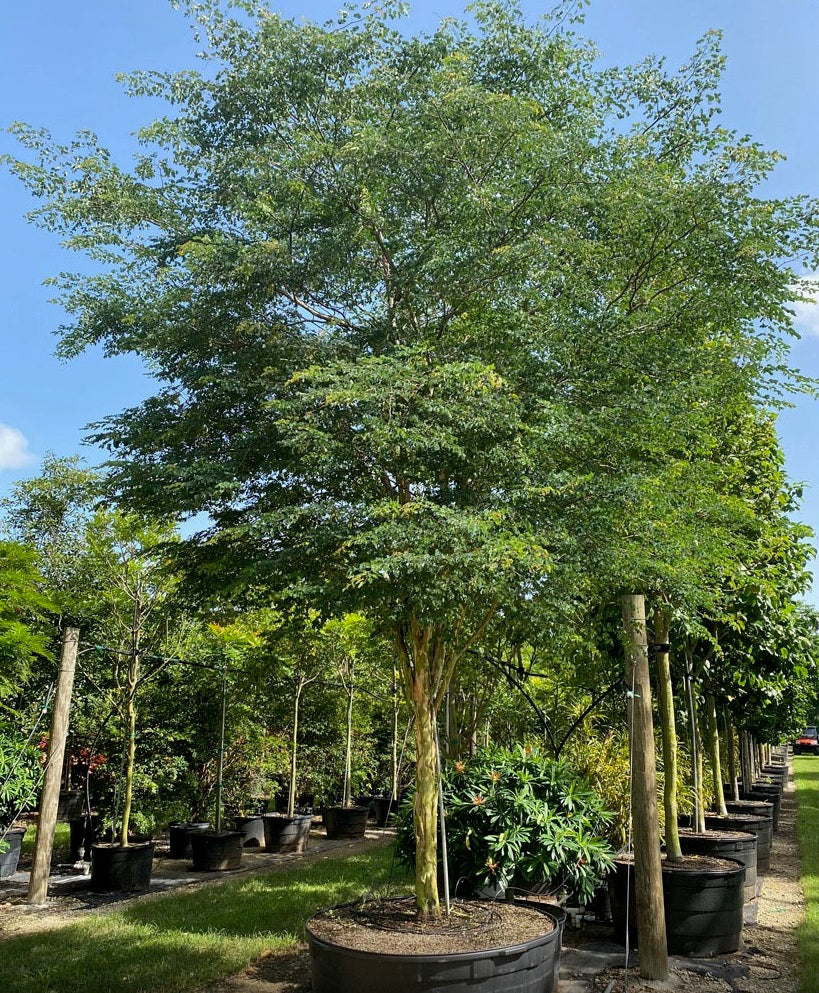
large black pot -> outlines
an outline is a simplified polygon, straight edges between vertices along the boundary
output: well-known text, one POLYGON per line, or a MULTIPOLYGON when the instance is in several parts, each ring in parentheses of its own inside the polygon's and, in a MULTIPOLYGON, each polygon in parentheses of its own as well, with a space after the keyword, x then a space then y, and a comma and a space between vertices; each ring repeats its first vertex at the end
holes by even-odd
MULTIPOLYGON (((662 880, 668 954, 704 958, 736 951, 740 947, 743 919, 745 866, 738 862, 725 858, 723 868, 691 869, 663 861, 662 880)), ((615 869, 608 878, 612 904, 612 914, 616 939, 625 943, 627 910, 631 945, 637 945, 636 906, 633 865, 631 860, 615 859, 615 869)))
POLYGON ((242 845, 246 848, 262 848, 265 844, 264 819, 264 815, 259 814, 255 815, 239 815, 234 818, 236 829, 242 833, 242 845))
POLYGON ((238 831, 223 831, 219 832, 206 831, 190 833, 193 869, 197 871, 227 871, 241 868, 242 843, 243 835, 238 831))
POLYGON ((169 859, 191 859, 192 851, 190 838, 193 833, 200 833, 210 829, 210 822, 170 822, 169 827, 169 859))
POLYGON ((0 835, 8 847, 4 851, 0 852, 0 878, 5 878, 11 876, 16 872, 21 851, 21 846, 25 831, 21 829, 9 829, 4 835, 0 831, 0 835))
POLYGON ((731 859, 739 862, 745 866, 744 889, 744 902, 748 903, 756 898, 757 880, 757 836, 748 832, 733 831, 696 833, 692 831, 680 831, 679 836, 681 849, 684 855, 698 855, 731 859))
POLYGON ((324 808, 324 823, 328 839, 353 838, 363 838, 365 834, 369 808, 364 806, 358 807, 333 806, 324 808))
POLYGON ((712 813, 706 813, 705 818, 706 830, 727 831, 742 831, 754 834, 757 839, 757 874, 763 874, 770 869, 772 833, 772 818, 740 813, 731 813, 727 815, 719 815, 712 813))
POLYGON ((767 788, 762 784, 755 786, 749 791, 740 791, 740 800, 761 801, 772 804, 772 809, 773 831, 778 831, 779 819, 781 808, 781 791, 776 787, 767 788))
POLYGON ((263 819, 263 826, 265 846, 268 851, 278 853, 285 853, 302 852, 306 850, 309 842, 309 834, 312 821, 312 815, 296 815, 289 817, 285 814, 266 814, 263 819))
POLYGON ((558 921, 543 905, 527 903, 550 919, 552 929, 545 935, 514 945, 467 953, 409 955, 391 954, 386 939, 384 952, 361 951, 330 943, 314 935, 311 930, 312 917, 306 925, 311 957, 313 993, 447 993, 473 993, 479 986, 481 993, 553 993, 556 989, 555 978, 559 969, 560 929, 558 921))
POLYGON ((118 844, 93 844, 92 849, 92 861, 90 886, 93 892, 143 892, 149 890, 154 852, 154 842, 129 844, 126 848, 118 844))

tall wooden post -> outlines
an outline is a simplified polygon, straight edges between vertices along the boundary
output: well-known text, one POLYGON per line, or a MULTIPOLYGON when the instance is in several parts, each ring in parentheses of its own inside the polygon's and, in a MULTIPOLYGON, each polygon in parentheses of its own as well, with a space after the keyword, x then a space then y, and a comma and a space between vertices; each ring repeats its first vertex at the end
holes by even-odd
POLYGON ((48 752, 33 859, 27 898, 28 903, 38 905, 46 902, 54 833, 56 823, 72 691, 78 651, 79 630, 75 628, 65 628, 51 724, 48 752))
POLYGON ((644 597, 640 595, 622 596, 622 613, 627 645, 625 672, 628 690, 628 712, 633 773, 631 786, 636 910, 639 950, 640 974, 645 979, 665 981, 669 974, 662 881, 659 824, 656 783, 656 766, 648 656, 644 597))

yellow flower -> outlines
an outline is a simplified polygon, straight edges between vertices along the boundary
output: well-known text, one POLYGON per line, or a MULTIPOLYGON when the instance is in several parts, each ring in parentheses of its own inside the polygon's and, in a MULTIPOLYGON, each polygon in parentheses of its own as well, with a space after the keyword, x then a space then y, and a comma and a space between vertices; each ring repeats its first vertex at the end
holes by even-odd
POLYGON ((473 805, 477 806, 484 805, 485 801, 481 794, 477 794, 473 799, 473 805))

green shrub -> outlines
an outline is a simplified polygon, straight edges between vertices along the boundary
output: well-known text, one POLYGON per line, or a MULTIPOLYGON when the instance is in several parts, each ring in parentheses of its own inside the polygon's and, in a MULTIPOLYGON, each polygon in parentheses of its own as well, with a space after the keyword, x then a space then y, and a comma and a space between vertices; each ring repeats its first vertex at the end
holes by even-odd
MULTIPOLYGON (((613 851, 604 834, 610 819, 599 796, 564 762, 547 759, 537 747, 517 746, 511 749, 494 747, 482 751, 469 761, 450 763, 445 770, 443 785, 449 870, 453 884, 465 878, 474 888, 543 885, 551 892, 567 890, 586 903, 611 867, 613 851)), ((415 855, 411 800, 403 805, 399 818, 399 856, 411 863, 415 855)))

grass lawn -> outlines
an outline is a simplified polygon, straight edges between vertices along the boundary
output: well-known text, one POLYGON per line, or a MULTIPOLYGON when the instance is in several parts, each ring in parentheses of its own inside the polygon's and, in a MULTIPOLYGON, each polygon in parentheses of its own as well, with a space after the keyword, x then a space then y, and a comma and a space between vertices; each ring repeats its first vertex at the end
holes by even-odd
POLYGON ((802 987, 805 993, 815 993, 819 988, 819 756, 811 755, 794 756, 793 763, 798 805, 797 824, 797 834, 802 865, 802 882, 806 900, 806 913, 798 933, 799 949, 802 961, 802 987))
MULTIPOLYGON (((70 827, 68 823, 58 822, 55 826, 55 830, 53 846, 54 850, 61 849, 68 849, 70 846, 70 827)), ((33 854, 36 832, 36 826, 29 826, 22 840, 21 855, 25 856, 33 854)))
POLYGON ((57 930, 13 936, 0 943, 0 989, 15 993, 182 993, 240 971, 265 951, 292 948, 303 936, 303 924, 314 911, 373 892, 383 893, 387 884, 407 892, 408 876, 393 860, 392 846, 357 855, 294 866, 282 870, 168 894, 114 912, 95 914, 57 930))

